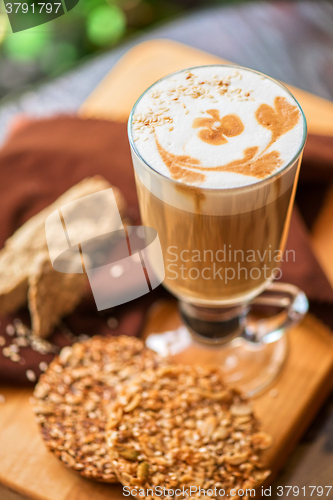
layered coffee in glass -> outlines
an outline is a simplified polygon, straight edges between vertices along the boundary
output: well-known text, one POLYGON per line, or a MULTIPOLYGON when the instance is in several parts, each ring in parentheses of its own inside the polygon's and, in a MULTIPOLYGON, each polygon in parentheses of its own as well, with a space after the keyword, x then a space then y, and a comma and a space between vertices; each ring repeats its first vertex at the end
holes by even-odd
POLYGON ((281 282, 282 273, 280 266, 283 259, 296 260, 295 252, 284 253, 306 133, 306 122, 299 104, 284 86, 263 74, 241 67, 220 65, 191 68, 167 76, 150 87, 139 99, 132 110, 128 128, 141 214, 143 224, 157 230, 163 253, 164 267, 157 255, 150 255, 150 264, 168 290, 178 299, 182 323, 176 332, 150 336, 146 343, 162 353, 170 353, 187 362, 199 357, 219 366, 225 373, 226 381, 238 383, 251 395, 266 386, 281 369, 287 352, 286 329, 301 318, 307 309, 307 299, 299 289, 281 282), (269 306, 263 317, 255 311, 258 306, 269 306))

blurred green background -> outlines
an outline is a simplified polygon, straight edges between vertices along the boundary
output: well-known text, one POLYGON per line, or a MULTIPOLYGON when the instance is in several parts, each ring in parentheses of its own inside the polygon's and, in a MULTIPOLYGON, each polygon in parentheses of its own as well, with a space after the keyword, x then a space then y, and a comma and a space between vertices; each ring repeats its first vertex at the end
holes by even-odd
POLYGON ((0 0, 0 100, 36 82, 57 76, 75 66, 81 60, 92 54, 105 51, 117 45, 128 36, 161 22, 172 19, 182 14, 187 10, 206 6, 237 2, 237 0, 126 0, 82 0, 67 14, 41 26, 13 34, 5 10, 6 0, 0 0))

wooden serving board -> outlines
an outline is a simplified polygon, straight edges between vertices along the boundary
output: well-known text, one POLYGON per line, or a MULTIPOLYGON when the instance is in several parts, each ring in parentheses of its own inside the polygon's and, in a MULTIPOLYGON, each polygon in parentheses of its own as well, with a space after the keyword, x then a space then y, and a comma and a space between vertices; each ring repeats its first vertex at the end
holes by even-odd
MULTIPOLYGON (((82 478, 77 474, 65 468, 60 461, 47 451, 38 432, 29 400, 32 391, 26 389, 18 390, 0 388, 0 392, 7 398, 0 411, 0 500, 20 500, 24 499, 43 500, 122 500, 121 486, 99 484, 82 478)), ((254 400, 255 411, 263 423, 263 428, 273 436, 274 442, 267 455, 267 464, 275 474, 283 464, 318 410, 332 386, 333 352, 333 337, 330 331, 312 316, 308 315, 301 325, 289 332, 290 344, 290 352, 284 370, 273 386, 277 391, 277 396, 273 398, 266 392, 254 400)), ((144 332, 157 332, 165 328, 171 329, 177 320, 174 302, 163 304, 157 304, 151 312, 144 332)))
MULTIPOLYGON (((81 115, 87 117, 102 118, 120 121, 126 121, 137 98, 155 81, 172 72, 188 67, 211 64, 221 64, 229 62, 216 56, 170 40, 154 40, 139 44, 126 53, 89 97, 81 108, 81 115)), ((309 133, 333 136, 333 102, 324 99, 290 85, 285 84, 294 95, 303 109, 307 119, 309 133)))
MULTIPOLYGON (((32 391, 25 389, 0 388, 0 392, 5 398, 5 403, 0 405, 0 500, 121 500, 122 491, 120 486, 99 484, 84 479, 64 467, 45 447, 39 435, 29 400, 32 391)), ((273 398, 267 392, 255 399, 254 405, 265 430, 272 434, 275 442, 267 455, 267 464, 272 468, 273 474, 278 471, 316 413, 333 385, 333 335, 322 323, 309 314, 301 324, 289 332, 290 352, 284 370, 274 385, 277 396, 273 398)), ((176 43, 161 40, 148 42, 137 46, 127 53, 87 101, 81 111, 82 116, 126 120, 132 106, 138 96, 154 81, 166 74, 184 67, 221 62, 218 58, 176 43)), ((311 132, 333 135, 333 104, 299 90, 292 89, 304 108, 311 132)), ((171 329, 178 321, 174 302, 156 304, 149 314, 144 333, 157 332, 164 328, 171 329)))

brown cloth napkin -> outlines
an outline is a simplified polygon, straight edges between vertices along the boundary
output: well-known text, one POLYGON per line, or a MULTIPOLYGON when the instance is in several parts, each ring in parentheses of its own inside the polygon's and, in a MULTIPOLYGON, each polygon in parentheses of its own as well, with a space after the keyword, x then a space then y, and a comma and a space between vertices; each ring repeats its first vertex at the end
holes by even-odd
POLYGON ((333 138, 329 136, 308 135, 303 160, 303 166, 301 172, 301 181, 315 181, 316 183, 324 181, 332 181, 333 177, 333 138))
MULTIPOLYGON (((12 133, 0 152, 0 248, 11 234, 29 218, 51 203, 66 190, 87 176, 100 174, 123 192, 128 205, 127 215, 134 224, 140 224, 140 219, 132 165, 125 124, 96 120, 86 120, 71 116, 60 116, 55 118, 29 122, 12 133)), ((116 308, 98 313, 91 292, 83 301, 74 313, 70 315, 49 339, 55 350, 74 341, 77 336, 98 334, 105 335, 138 335, 142 327, 146 311, 153 301, 167 293, 160 286, 154 292, 116 308)), ((296 263, 283 263, 283 281, 294 283, 302 288, 312 301, 333 302, 333 292, 311 249, 306 229, 298 212, 294 211, 287 248, 295 250, 296 263)), ((33 383, 34 374, 38 377, 45 362, 49 364, 54 354, 42 354, 30 347, 20 348, 21 362, 14 362, 3 355, 3 348, 12 343, 12 324, 15 318, 20 318, 25 324, 29 325, 29 315, 26 309, 6 318, 1 318, 0 335, 6 339, 6 345, 0 347, 0 383, 6 382, 18 384, 33 383)), ((312 169, 316 167, 316 140, 318 145, 317 157, 322 159, 324 150, 320 138, 311 138, 309 155, 305 152, 303 163, 304 177, 313 179, 312 169)), ((322 161, 325 181, 331 169, 333 179, 333 151, 328 144, 326 162, 322 161)))

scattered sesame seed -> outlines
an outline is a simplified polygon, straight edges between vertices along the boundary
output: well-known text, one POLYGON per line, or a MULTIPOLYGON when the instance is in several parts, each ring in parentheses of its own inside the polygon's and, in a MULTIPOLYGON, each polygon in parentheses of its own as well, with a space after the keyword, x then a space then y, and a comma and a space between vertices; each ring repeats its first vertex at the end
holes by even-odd
POLYGON ((13 336, 15 333, 15 329, 13 325, 9 324, 6 327, 6 332, 9 336, 13 336))
POLYGON ((6 344, 6 340, 5 337, 1 336, 0 337, 0 346, 4 346, 6 344))
POLYGON ((15 353, 14 353, 10 356, 10 360, 13 362, 19 362, 20 360, 20 355, 15 353))
POLYGON ((275 398, 277 397, 279 393, 277 389, 275 388, 274 388, 269 391, 269 395, 271 398, 275 398))
POLYGON ((39 369, 43 372, 45 372, 48 367, 48 364, 45 362, 43 361, 39 363, 39 369))
POLYGON ((29 370, 26 371, 26 375, 27 379, 31 382, 35 382, 36 380, 36 375, 34 371, 29 369, 29 370))
POLYGON ((119 323, 117 319, 118 318, 112 317, 111 317, 107 320, 107 324, 110 329, 115 329, 117 328, 119 323))
POLYGON ((78 335, 78 340, 81 341, 85 341, 89 339, 90 338, 89 335, 85 334, 86 333, 80 333, 82 334, 78 335))

